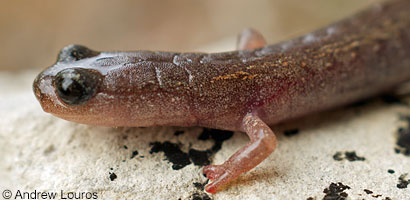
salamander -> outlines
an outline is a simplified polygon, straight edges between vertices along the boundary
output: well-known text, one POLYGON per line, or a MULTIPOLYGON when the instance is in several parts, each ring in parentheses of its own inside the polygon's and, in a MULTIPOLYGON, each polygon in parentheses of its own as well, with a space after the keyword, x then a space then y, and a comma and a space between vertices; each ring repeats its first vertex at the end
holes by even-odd
POLYGON ((61 50, 55 64, 41 72, 34 81, 33 90, 44 111, 63 119, 84 124, 119 127, 160 126, 196 126, 244 132, 249 136, 250 142, 235 153, 224 164, 204 166, 203 172, 212 182, 205 187, 206 192, 214 193, 241 174, 250 170, 259 164, 275 150, 277 143, 276 135, 268 126, 287 120, 367 98, 389 90, 410 79, 410 0, 392 0, 378 4, 351 17, 300 37, 273 45, 267 45, 262 35, 253 30, 247 30, 239 36, 237 51, 217 53, 186 53, 143 51, 123 52, 99 52, 80 45, 68 45, 61 50))

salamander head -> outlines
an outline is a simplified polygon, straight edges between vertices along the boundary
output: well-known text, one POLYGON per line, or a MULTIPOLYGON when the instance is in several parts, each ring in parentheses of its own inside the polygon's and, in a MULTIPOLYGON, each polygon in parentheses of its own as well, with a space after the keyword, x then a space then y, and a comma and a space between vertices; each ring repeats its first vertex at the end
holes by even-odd
POLYGON ((44 111, 48 112, 60 118, 70 121, 86 124, 108 126, 134 126, 173 125, 187 121, 191 123, 192 117, 186 114, 188 98, 184 90, 185 86, 180 82, 185 76, 176 76, 169 71, 181 68, 173 68, 172 64, 160 62, 172 61, 173 54, 167 53, 158 53, 146 51, 122 52, 97 52, 80 45, 71 45, 62 49, 55 64, 41 72, 34 81, 33 90, 44 111), (162 77, 173 75, 170 79, 160 79, 158 65, 163 68, 162 77))
POLYGON ((83 116, 91 116, 92 109, 93 97, 100 92, 99 91, 103 76, 98 70, 86 67, 88 66, 86 62, 87 58, 91 58, 98 55, 100 53, 79 45, 69 45, 61 50, 57 59, 57 63, 41 72, 34 81, 33 86, 33 90, 36 97, 45 111, 57 116, 71 121, 84 122, 83 116))

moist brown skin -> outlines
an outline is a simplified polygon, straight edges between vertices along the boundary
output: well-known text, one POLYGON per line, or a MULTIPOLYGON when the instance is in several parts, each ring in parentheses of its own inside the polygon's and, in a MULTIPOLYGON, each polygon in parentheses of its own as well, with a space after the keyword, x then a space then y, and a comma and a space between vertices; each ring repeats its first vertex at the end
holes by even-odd
MULTIPOLYGON (((393 0, 383 4, 379 4, 357 15, 322 29, 293 40, 252 50, 242 50, 217 54, 137 51, 133 52, 97 52, 89 50, 78 51, 79 46, 68 46, 63 49, 57 63, 44 71, 36 78, 33 85, 34 91, 44 110, 64 119, 81 123, 108 126, 151 126, 155 125, 198 126, 246 132, 250 135, 252 144, 252 136, 258 129, 271 136, 264 145, 276 146, 276 139, 266 124, 273 124, 313 112, 341 105, 374 95, 390 89, 410 79, 410 0, 393 0), (99 84, 93 97, 81 105, 68 105, 61 101, 55 90, 55 75, 60 71, 68 68, 80 68, 93 70, 99 77, 99 84)), ((232 171, 239 174, 254 167, 270 154, 274 148, 268 150, 258 150, 263 158, 256 161, 246 158, 241 159, 257 164, 236 170, 231 170, 241 164, 223 163, 224 168, 216 169, 214 165, 204 169, 211 178, 219 180, 217 175, 211 174, 227 170, 232 178, 236 177, 232 171)), ((218 185, 206 190, 213 192, 221 186, 218 185)), ((236 153, 243 153, 249 151, 245 147, 236 153)), ((222 186, 230 181, 223 179, 222 186)))

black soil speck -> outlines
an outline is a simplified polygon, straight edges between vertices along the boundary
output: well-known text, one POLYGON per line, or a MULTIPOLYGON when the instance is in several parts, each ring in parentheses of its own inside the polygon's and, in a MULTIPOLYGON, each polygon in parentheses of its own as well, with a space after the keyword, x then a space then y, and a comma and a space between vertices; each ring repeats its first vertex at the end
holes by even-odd
POLYGON ((123 139, 126 140, 128 139, 128 136, 123 136, 123 139))
POLYGON ((354 152, 345 152, 345 156, 347 160, 352 161, 364 161, 365 159, 364 157, 360 157, 356 155, 356 152, 352 151, 354 152))
POLYGON ((128 148, 125 144, 124 147, 123 145, 124 149, 128 149, 128 148))
POLYGON ((314 200, 314 198, 312 197, 308 197, 307 200, 314 200))
POLYGON ((211 198, 205 193, 199 194, 201 193, 195 193, 193 194, 191 199, 194 200, 211 200, 211 198))
POLYGON ((300 132, 299 131, 298 129, 293 129, 289 130, 286 130, 284 131, 284 135, 289 137, 292 136, 296 135, 300 132))
POLYGON ((222 145, 224 141, 229 139, 233 136, 233 132, 232 131, 228 131, 213 129, 209 129, 205 128, 198 138, 200 140, 207 140, 211 139, 214 141, 214 145, 211 148, 204 151, 200 151, 195 149, 190 149, 189 152, 189 156, 192 161, 195 165, 202 166, 208 165, 211 163, 210 158, 212 156, 221 149, 222 145))
POLYGON ((136 156, 138 155, 138 151, 134 150, 136 151, 133 151, 131 156, 130 159, 132 159, 136 156))
POLYGON ((350 189, 350 187, 339 182, 340 183, 331 183, 330 186, 322 191, 326 194, 323 199, 324 200, 346 200, 348 196, 348 194, 343 190, 350 189))
POLYGON ((171 169, 177 170, 181 169, 190 164, 191 162, 189 159, 189 155, 181 150, 179 146, 170 142, 163 142, 165 143, 157 142, 153 142, 155 143, 151 143, 152 147, 150 151, 151 155, 153 153, 164 152, 166 159, 173 164, 171 169))
POLYGON ((342 153, 341 152, 337 152, 333 155, 333 159, 337 161, 342 161, 343 160, 342 153))
POLYGON ((180 135, 184 133, 184 131, 175 131, 174 134, 176 136, 180 135))
POLYGON ((174 164, 172 167, 175 170, 181 169, 187 165, 191 164, 191 160, 196 166, 203 166, 211 164, 210 157, 220 150, 224 141, 230 139, 233 135, 233 131, 227 131, 212 129, 204 129, 198 139, 201 140, 206 140, 211 139, 214 141, 214 145, 209 149, 202 151, 191 148, 188 153, 183 152, 178 145, 170 142, 165 142, 163 143, 159 142, 155 142, 151 143, 152 147, 150 153, 164 152, 167 160, 174 164))
POLYGON ((346 151, 345 153, 344 151, 344 157, 343 157, 341 152, 337 152, 333 155, 333 159, 337 161, 343 161, 341 160, 345 159, 352 162, 353 161, 363 161, 366 159, 363 157, 357 156, 356 152, 354 151, 348 152, 350 151, 346 151))
POLYGON ((393 174, 396 172, 392 169, 388 169, 388 173, 393 174))
POLYGON ((215 143, 212 148, 211 151, 214 153, 220 150, 224 141, 229 139, 233 136, 233 132, 232 131, 228 131, 215 129, 211 129, 205 128, 201 134, 198 138, 200 140, 206 140, 211 139, 215 141, 215 143))
POLYGON ((364 189, 364 192, 367 194, 372 194, 373 192, 373 191, 366 189, 364 189))
POLYGON ((188 154, 190 158, 194 164, 194 165, 201 166, 209 165, 210 163, 210 162, 209 158, 212 153, 209 151, 201 151, 193 149, 190 149, 188 154))
POLYGON ((117 175, 114 173, 110 173, 110 176, 109 177, 111 181, 115 181, 113 180, 117 179, 117 175))
POLYGON ((195 187, 196 188, 202 191, 203 191, 205 186, 207 183, 206 182, 204 183, 194 182, 193 184, 195 187))
POLYGON ((380 194, 376 194, 378 195, 372 195, 372 197, 377 198, 383 196, 380 194))
POLYGON ((407 187, 410 183, 410 179, 408 180, 406 180, 406 178, 407 174, 402 174, 399 178, 399 183, 397 184, 397 188, 402 189, 407 188, 407 187))
POLYGON ((399 128, 398 131, 398 139, 396 143, 398 146, 399 147, 395 149, 396 152, 400 152, 407 156, 410 156, 410 119, 408 118, 406 118, 409 124, 407 128, 399 128))

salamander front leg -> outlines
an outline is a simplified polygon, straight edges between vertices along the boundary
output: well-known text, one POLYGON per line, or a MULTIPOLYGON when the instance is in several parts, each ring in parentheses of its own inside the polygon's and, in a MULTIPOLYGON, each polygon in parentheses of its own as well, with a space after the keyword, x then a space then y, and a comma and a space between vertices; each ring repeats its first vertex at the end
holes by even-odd
POLYGON ((237 50, 251 50, 257 48, 261 48, 265 46, 267 44, 266 41, 262 35, 262 34, 255 30, 250 28, 247 29, 246 29, 240 34, 239 34, 237 42, 237 50))
POLYGON ((272 130, 258 117, 252 114, 249 114, 244 117, 242 124, 244 130, 250 138, 250 142, 235 153, 226 161, 220 165, 211 165, 204 167, 203 172, 207 178, 213 181, 213 182, 205 186, 205 190, 210 193, 214 193, 223 186, 239 176, 239 175, 252 169, 268 157, 275 149, 277 145, 276 137, 272 130))

